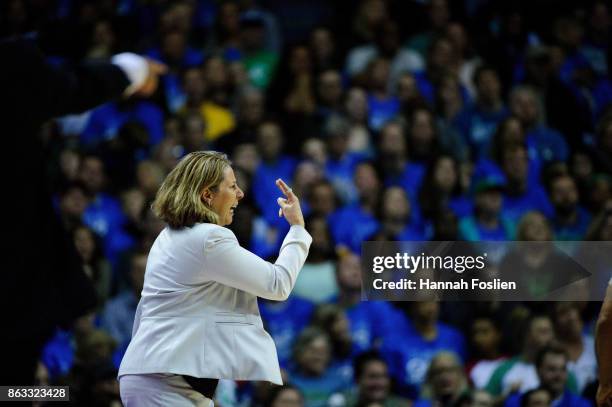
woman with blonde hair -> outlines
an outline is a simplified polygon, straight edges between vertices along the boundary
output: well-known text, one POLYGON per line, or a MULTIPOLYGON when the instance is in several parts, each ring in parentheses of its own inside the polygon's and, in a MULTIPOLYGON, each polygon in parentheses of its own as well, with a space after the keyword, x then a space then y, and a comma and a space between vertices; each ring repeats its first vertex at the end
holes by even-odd
POLYGON ((284 301, 290 293, 307 256, 312 239, 305 229, 299 201, 291 189, 280 179, 275 182, 286 198, 278 198, 279 216, 284 216, 291 226, 274 264, 268 263, 240 246, 233 232, 224 227, 232 222, 235 209, 244 194, 237 184, 230 162, 224 154, 210 151, 189 153, 169 174, 158 191, 153 207, 155 214, 167 224, 155 241, 148 256, 143 291, 136 313, 131 341, 119 369, 120 392, 124 406, 211 406, 218 379, 259 380, 282 384, 275 345, 263 326, 257 303, 257 297, 284 301))

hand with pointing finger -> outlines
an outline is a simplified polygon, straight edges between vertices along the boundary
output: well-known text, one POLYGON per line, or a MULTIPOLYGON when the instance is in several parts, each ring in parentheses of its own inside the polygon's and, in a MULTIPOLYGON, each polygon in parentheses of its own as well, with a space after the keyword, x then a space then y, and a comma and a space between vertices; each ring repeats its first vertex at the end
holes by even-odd
POLYGON ((304 220, 299 200, 292 190, 281 178, 276 180, 276 184, 286 197, 287 198, 278 198, 277 202, 280 207, 279 210, 279 216, 284 216, 287 221, 291 226, 296 225, 305 226, 304 220))

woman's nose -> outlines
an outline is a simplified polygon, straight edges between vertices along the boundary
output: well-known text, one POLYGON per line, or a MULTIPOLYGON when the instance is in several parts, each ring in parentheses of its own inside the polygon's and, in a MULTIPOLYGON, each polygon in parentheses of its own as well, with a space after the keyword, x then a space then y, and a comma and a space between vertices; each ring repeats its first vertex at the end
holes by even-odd
POLYGON ((243 193, 242 189, 238 188, 238 196, 237 194, 238 200, 241 200, 244 196, 244 191, 243 193))

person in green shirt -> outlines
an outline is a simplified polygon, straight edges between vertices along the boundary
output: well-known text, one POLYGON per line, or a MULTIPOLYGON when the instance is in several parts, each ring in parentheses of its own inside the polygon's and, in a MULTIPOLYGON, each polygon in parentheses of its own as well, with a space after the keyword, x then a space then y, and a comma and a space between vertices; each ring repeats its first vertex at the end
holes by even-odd
POLYGON ((265 34, 265 23, 263 19, 256 14, 249 14, 241 17, 241 41, 243 57, 243 62, 252 85, 260 89, 266 89, 269 85, 274 75, 279 59, 278 54, 270 50, 266 50, 264 46, 265 34))

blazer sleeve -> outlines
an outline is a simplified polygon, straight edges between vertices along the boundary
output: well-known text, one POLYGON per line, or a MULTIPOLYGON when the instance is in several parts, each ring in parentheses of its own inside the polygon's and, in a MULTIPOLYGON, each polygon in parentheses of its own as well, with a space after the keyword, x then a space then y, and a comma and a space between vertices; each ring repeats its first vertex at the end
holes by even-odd
POLYGON ((290 229, 282 244, 278 258, 274 264, 264 260, 240 246, 233 232, 227 228, 217 227, 210 232, 204 247, 204 271, 208 279, 229 286, 233 287, 266 299, 275 300, 286 300, 295 284, 298 275, 306 259, 312 239, 304 227, 295 224, 290 229))
POLYGON ((4 89, 5 98, 15 104, 15 112, 26 111, 40 121, 71 113, 78 113, 92 108, 103 103, 119 98, 130 84, 129 79, 119 66, 103 62, 87 62, 72 66, 56 67, 47 62, 36 45, 30 41, 19 40, 0 43, 0 53, 7 61, 0 70, 3 84, 7 85, 4 89))

